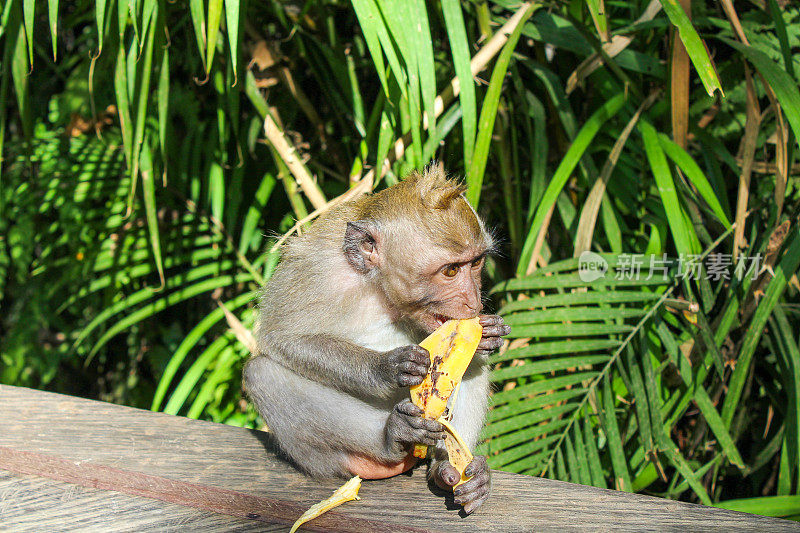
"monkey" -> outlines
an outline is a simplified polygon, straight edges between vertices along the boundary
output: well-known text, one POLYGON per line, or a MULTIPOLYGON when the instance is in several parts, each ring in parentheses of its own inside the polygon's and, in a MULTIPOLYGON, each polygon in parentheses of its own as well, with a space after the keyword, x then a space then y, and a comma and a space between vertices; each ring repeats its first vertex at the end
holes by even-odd
POLYGON ((309 475, 322 478, 359 476, 364 479, 382 479, 405 472, 418 463, 410 451, 415 443, 430 445, 428 479, 442 489, 454 491, 454 500, 468 515, 485 502, 490 493, 491 473, 485 456, 476 456, 464 473, 473 478, 453 490, 461 474, 447 461, 442 424, 422 417, 422 410, 410 401, 408 387, 421 383, 430 369, 430 355, 418 343, 447 320, 479 317, 484 332, 475 356, 466 371, 454 405, 449 406, 453 425, 471 448, 476 445, 488 406, 489 384, 487 359, 511 330, 499 315, 482 315, 481 274, 487 254, 494 251, 493 237, 465 198, 463 184, 446 176, 442 167, 430 165, 382 191, 340 204, 321 216, 303 234, 294 236, 285 244, 280 261, 261 296, 255 331, 257 350, 243 368, 243 386, 281 450, 297 466, 309 475))

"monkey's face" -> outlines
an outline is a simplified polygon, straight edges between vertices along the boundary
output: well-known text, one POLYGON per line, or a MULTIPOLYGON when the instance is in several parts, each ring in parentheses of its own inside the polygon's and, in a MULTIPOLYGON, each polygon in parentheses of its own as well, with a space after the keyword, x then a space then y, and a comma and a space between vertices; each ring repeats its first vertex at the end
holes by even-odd
POLYGON ((470 246, 457 251, 436 245, 420 238, 406 241, 406 245, 396 242, 388 262, 394 266, 392 271, 381 270, 374 278, 381 286, 389 304, 394 308, 395 313, 405 320, 409 320, 422 330, 431 333, 449 319, 464 319, 476 317, 482 311, 481 276, 487 250, 481 246, 470 246))
POLYGON ((482 311, 481 276, 485 255, 493 248, 492 240, 478 216, 463 196, 461 186, 445 177, 441 171, 427 169, 423 175, 414 174, 399 184, 359 201, 356 209, 360 219, 347 221, 342 249, 350 265, 369 282, 378 286, 394 319, 412 323, 424 331, 431 332, 450 319, 464 319, 476 317, 482 311))
POLYGON ((481 275, 484 262, 485 251, 473 251, 427 271, 423 275, 428 278, 422 285, 426 287, 426 295, 425 302, 411 315, 426 331, 431 332, 450 319, 466 319, 475 317, 480 313, 483 307, 481 292, 481 275))

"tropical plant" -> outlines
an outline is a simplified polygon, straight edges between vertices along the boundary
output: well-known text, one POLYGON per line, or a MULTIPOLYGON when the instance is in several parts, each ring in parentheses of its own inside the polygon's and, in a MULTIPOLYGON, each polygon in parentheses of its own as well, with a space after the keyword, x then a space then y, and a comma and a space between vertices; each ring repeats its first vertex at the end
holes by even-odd
POLYGON ((238 376, 248 352, 256 293, 279 259, 276 245, 334 204, 395 182, 408 171, 439 158, 450 172, 465 175, 468 198, 502 237, 501 253, 488 264, 493 300, 512 328, 510 343, 491 359, 495 392, 481 448, 495 468, 796 518, 800 515, 800 362, 797 339, 800 248, 798 179, 800 10, 783 0, 764 0, 747 4, 655 0, 635 2, 318 0, 249 3, 232 0, 49 2, 6 0, 0 9, 0 142, 4 159, 0 171, 0 381, 87 395, 232 424, 254 426, 259 422, 242 401, 238 376))

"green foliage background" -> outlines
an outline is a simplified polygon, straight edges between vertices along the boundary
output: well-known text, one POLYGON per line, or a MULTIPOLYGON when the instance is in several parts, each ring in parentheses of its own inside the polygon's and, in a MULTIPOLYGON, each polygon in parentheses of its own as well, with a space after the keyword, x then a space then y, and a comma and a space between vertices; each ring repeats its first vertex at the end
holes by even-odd
POLYGON ((735 6, 729 1, 516 1, 328 0, 245 2, 230 0, 5 1, 0 4, 0 145, 0 382, 63 392, 253 428, 260 423, 241 395, 240 378, 257 291, 277 263, 276 241, 337 197, 389 186, 409 171, 436 159, 468 182, 468 198, 496 229, 503 246, 488 266, 493 304, 512 327, 511 342, 491 359, 495 391, 481 449, 495 468, 793 518, 800 518, 800 351, 797 340, 800 249, 797 140, 800 136, 800 10, 786 1, 759 0, 735 6), (677 257, 732 262, 728 278, 686 277, 678 269, 677 257), (609 276, 587 283, 578 274, 578 256, 589 249, 609 261, 609 276), (611 273, 630 266, 630 254, 639 254, 644 265, 670 258, 660 275, 616 279, 611 273), (735 276, 736 260, 762 254, 756 276, 735 276))

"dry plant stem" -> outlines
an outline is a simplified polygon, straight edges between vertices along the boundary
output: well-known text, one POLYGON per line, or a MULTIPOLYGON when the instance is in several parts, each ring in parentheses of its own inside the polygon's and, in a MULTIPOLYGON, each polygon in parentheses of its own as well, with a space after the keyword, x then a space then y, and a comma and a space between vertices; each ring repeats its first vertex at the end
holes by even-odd
POLYGON ((275 252, 291 235, 304 225, 330 209, 342 203, 356 198, 363 194, 371 191, 373 185, 371 171, 367 176, 345 193, 333 199, 327 203, 296 222, 291 229, 284 234, 275 244, 270 251, 275 252))
POLYGON ((536 269, 536 265, 539 259, 541 250, 554 210, 555 206, 558 202, 554 202, 551 206, 543 220, 541 228, 537 236, 531 258, 526 271, 526 275, 532 274, 536 269))
POLYGON ((739 182, 737 203, 736 218, 737 225, 734 234, 733 259, 734 263, 744 243, 744 217, 747 210, 752 165, 759 126, 761 121, 761 114, 749 68, 745 63, 745 73, 747 92, 746 121, 744 135, 742 141, 742 152, 743 163, 739 182))
POLYGON ((341 157, 338 147, 333 147, 325 131, 324 123, 302 87, 296 83, 295 79, 289 67, 281 61, 279 49, 269 39, 265 39, 249 22, 245 22, 245 29, 249 36, 255 40, 264 44, 263 49, 277 69, 279 77, 297 103, 301 110, 317 130, 323 149, 327 150, 337 164, 341 166, 341 157))
MULTIPOLYGON (((671 111, 673 139, 681 148, 686 148, 688 128, 689 92, 690 60, 682 40, 678 37, 676 29, 672 27, 673 39, 671 74, 671 111)), ((691 21, 691 0, 680 0, 681 6, 691 21)))
MULTIPOLYGON (((493 57, 498 54, 507 41, 509 36, 522 21, 527 10, 534 2, 524 2, 514 14, 473 57, 470 63, 471 72, 474 77, 485 68, 493 57)), ((343 202, 356 198, 362 194, 371 192, 375 182, 376 170, 371 168, 361 179, 353 179, 354 186, 350 190, 326 203, 319 205, 314 204, 315 210, 306 217, 300 220, 276 242, 272 249, 274 251, 302 226, 333 207, 343 202)), ((460 92, 461 87, 458 78, 454 78, 445 90, 436 97, 434 104, 434 115, 438 118, 443 112, 446 106, 450 104, 460 92)), ((391 167, 392 163, 402 157, 411 140, 410 131, 396 141, 380 168, 380 177, 384 176, 391 167)), ((423 127, 427 129, 427 116, 423 114, 423 127)), ((265 121, 265 131, 267 126, 267 121, 265 121)))
MULTIPOLYGON (((776 186, 774 191, 777 209, 776 224, 779 220, 785 198, 786 185, 789 172, 788 149, 788 129, 783 116, 782 110, 770 85, 758 71, 757 73, 771 106, 776 114, 776 186)), ((739 40, 746 46, 751 46, 745 34, 739 18, 730 0, 721 0, 721 5, 739 40)))
POLYGON ((776 185, 774 193, 777 209, 776 223, 780 218, 784 203, 789 172, 788 147, 788 129, 786 126, 781 109, 777 106, 777 102, 770 101, 776 113, 776 162, 775 166, 776 170, 776 185))
MULTIPOLYGON (((568 95, 576 89, 586 77, 603 65, 603 61, 599 54, 595 52, 582 62, 570 75, 567 80, 565 90, 568 95)), ((613 58, 630 45, 633 41, 635 37, 620 35, 616 35, 611 38, 611 41, 602 44, 603 51, 608 57, 613 58)), ((652 20, 660 11, 662 7, 659 0, 651 0, 644 12, 634 23, 635 24, 652 20)))
POLYGON ((639 119, 641 113, 653 103, 660 94, 660 89, 650 94, 646 100, 642 103, 618 137, 600 174, 589 194, 582 210, 576 235, 575 247, 573 256, 577 257, 590 248, 600 206, 606 190, 606 185, 617 162, 620 154, 632 130, 639 119))
POLYGON ((257 342, 252 332, 246 327, 242 323, 223 303, 218 297, 215 300, 217 304, 222 310, 229 325, 236 338, 246 347, 251 354, 257 354, 257 342))
POLYGON ((249 22, 245 22, 245 28, 249 36, 258 42, 263 42, 263 51, 267 59, 273 65, 277 67, 278 74, 295 100, 302 111, 319 132, 322 142, 326 142, 324 127, 324 123, 306 94, 303 90, 296 82, 290 69, 281 60, 278 56, 281 55, 279 51, 269 40, 264 38, 249 22))
MULTIPOLYGON (((752 172, 759 174, 774 174, 778 172, 776 163, 764 161, 753 161, 752 172)), ((791 176, 800 174, 800 164, 794 164, 789 170, 787 174, 791 176)), ((737 165, 741 166, 743 164, 743 160, 740 156, 735 158, 737 165)))
POLYGON ((318 209, 327 203, 327 201, 311 175, 298 157, 295 149, 289 142, 270 114, 267 114, 264 123, 264 129, 266 137, 278 153, 297 181, 306 196, 314 207, 318 209))

